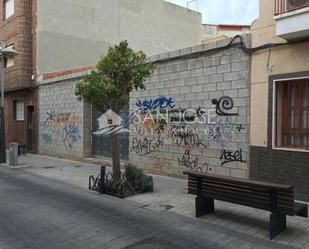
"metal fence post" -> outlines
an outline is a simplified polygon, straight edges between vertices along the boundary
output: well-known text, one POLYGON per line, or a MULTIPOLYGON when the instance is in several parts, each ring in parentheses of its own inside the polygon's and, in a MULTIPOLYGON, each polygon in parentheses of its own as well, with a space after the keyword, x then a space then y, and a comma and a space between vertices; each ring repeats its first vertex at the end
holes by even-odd
POLYGON ((104 194, 106 189, 105 188, 105 180, 106 172, 106 168, 105 166, 101 166, 100 181, 100 191, 99 189, 100 194, 104 194))
POLYGON ((6 150, 5 133, 5 128, 4 111, 4 107, 0 107, 0 163, 6 163, 6 150))

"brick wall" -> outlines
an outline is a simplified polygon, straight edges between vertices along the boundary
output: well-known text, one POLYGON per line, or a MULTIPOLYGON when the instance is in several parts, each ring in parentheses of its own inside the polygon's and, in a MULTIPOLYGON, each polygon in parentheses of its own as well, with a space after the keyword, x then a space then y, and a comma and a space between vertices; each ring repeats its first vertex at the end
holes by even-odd
POLYGON ((74 92, 76 83, 81 79, 81 74, 77 75, 73 75, 60 77, 40 82, 39 91, 39 153, 54 156, 68 158, 79 158, 88 157, 91 152, 91 138, 90 134, 91 114, 91 110, 90 106, 79 101, 78 102, 74 92))
POLYGON ((13 44, 18 53, 14 60, 14 66, 8 68, 6 69, 5 90, 16 90, 22 88, 33 86, 35 84, 31 79, 33 71, 36 65, 33 65, 33 53, 35 49, 33 45, 33 41, 36 28, 36 11, 35 13, 36 0, 15 0, 14 15, 5 20, 4 16, 5 12, 4 8, 4 4, 0 4, 0 40, 5 42, 6 46, 13 44))
MULTIPOLYGON (((130 113, 135 113, 130 122, 130 162, 135 164, 151 172, 162 174, 181 176, 183 170, 193 169, 191 170, 227 175, 244 178, 248 178, 248 151, 250 110, 249 105, 250 100, 249 81, 250 56, 246 55, 237 46, 228 49, 216 50, 216 48, 227 45, 230 40, 225 40, 163 54, 150 58, 151 62, 156 62, 157 69, 150 79, 145 83, 146 89, 133 92, 130 101, 130 113), (193 109, 187 113, 186 123, 183 119, 180 124, 176 124, 179 119, 179 114, 183 117, 188 109, 193 109), (194 110, 201 115, 193 120, 195 115, 194 110), (159 109, 162 115, 158 114, 159 109)), ((244 36, 247 45, 250 45, 250 36, 244 36)))

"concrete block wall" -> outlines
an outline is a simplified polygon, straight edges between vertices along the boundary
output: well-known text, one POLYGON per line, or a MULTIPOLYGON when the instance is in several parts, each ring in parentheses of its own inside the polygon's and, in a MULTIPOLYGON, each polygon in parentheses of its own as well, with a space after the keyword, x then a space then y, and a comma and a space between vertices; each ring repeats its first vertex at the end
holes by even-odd
POLYGON ((43 154, 48 155, 66 158, 81 158, 91 156, 91 138, 90 134, 91 116, 91 110, 90 106, 80 101, 78 101, 74 93, 76 84, 81 78, 81 74, 77 74, 79 75, 59 77, 55 79, 46 80, 40 83, 39 90, 39 154, 43 154))
MULTIPOLYGON (((249 82, 250 56, 246 54, 236 46, 226 49, 213 50, 228 44, 230 39, 215 42, 180 50, 151 57, 150 61, 155 63, 157 67, 155 72, 149 80, 145 83, 146 89, 132 92, 130 102, 130 113, 135 113, 130 123, 130 152, 129 161, 150 172, 181 177, 184 170, 193 170, 199 172, 206 172, 243 178, 248 178, 250 103, 250 86, 249 82), (174 123, 180 115, 185 115, 186 111, 189 118, 195 116, 194 111, 198 112, 203 109, 198 118, 190 122, 184 120, 179 124, 174 123), (164 117, 158 115, 159 111, 164 117), (187 57, 178 57, 183 55, 187 57)), ((244 40, 247 46, 251 45, 250 35, 245 35, 244 40)))

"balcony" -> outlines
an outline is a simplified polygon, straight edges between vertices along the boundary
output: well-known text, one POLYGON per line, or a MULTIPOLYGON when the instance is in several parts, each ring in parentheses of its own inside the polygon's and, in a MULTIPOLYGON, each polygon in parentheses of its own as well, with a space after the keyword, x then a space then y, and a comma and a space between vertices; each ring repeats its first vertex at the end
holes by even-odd
POLYGON ((277 36, 281 37, 287 40, 300 40, 309 37, 309 0, 275 0, 275 19, 277 22, 276 32, 277 36))

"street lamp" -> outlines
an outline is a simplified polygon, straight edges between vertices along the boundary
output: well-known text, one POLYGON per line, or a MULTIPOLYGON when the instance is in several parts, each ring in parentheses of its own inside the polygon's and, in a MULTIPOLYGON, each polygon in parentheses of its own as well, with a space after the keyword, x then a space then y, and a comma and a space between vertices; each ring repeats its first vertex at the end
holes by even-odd
POLYGON ((11 57, 11 58, 17 55, 17 51, 11 47, 6 47, 3 42, 2 44, 1 42, 0 53, 0 63, 1 83, 1 97, 0 116, 0 164, 2 163, 6 163, 6 155, 5 136, 5 129, 4 110, 4 61, 5 57, 11 57))

